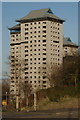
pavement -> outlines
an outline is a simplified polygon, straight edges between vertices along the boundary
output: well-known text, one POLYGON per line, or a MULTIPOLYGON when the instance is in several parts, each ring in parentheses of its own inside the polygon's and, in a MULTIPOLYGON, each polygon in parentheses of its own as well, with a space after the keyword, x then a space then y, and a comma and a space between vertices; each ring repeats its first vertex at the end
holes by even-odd
POLYGON ((3 119, 1 120, 11 120, 9 119, 13 120, 17 119, 15 120, 22 120, 27 119, 25 120, 29 119, 28 120, 34 119, 35 120, 39 120, 46 119, 44 120, 51 119, 55 119, 53 118, 58 119, 62 119, 60 120, 64 119, 68 118, 67 119, 71 118, 75 120, 80 118, 80 109, 74 108, 75 109, 71 108, 66 108, 68 109, 61 109, 49 110, 35 111, 27 111, 13 112, 3 112, 2 117, 3 119))

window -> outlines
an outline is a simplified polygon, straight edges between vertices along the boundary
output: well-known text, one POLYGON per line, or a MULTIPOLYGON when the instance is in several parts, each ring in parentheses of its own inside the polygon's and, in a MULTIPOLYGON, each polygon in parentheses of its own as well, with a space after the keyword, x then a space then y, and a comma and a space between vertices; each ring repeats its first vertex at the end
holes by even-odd
POLYGON ((59 41, 52 41, 55 43, 59 43, 59 41))
POLYGON ((59 37, 58 38, 59 40, 59 37))
POLYGON ((28 52, 28 50, 25 50, 25 52, 28 52))
POLYGON ((37 46, 35 45, 34 45, 35 47, 37 46))
POLYGON ((28 61, 28 59, 25 59, 25 61, 28 61))
MULTIPOLYGON (((27 76, 25 76, 25 79, 29 77, 27 76)), ((24 81, 27 82, 29 81, 24 81)))
POLYGON ((36 69, 36 67, 33 68, 36 69))
POLYGON ((29 64, 27 63, 26 63, 25 66, 29 64))
POLYGON ((31 23, 30 23, 31 25, 33 24, 31 23))
POLYGON ((36 22, 33 23, 36 24, 36 22))
POLYGON ((43 62, 43 64, 46 64, 46 62, 43 62))
POLYGON ((59 28, 58 29, 59 31, 59 28))
POLYGON ((33 59, 36 60, 36 58, 33 59))
POLYGON ((43 37, 46 37, 46 35, 43 35, 43 37))
POLYGON ((40 37, 40 35, 37 36, 40 37))
POLYGON ((25 24, 25 26, 28 26, 28 24, 25 24))
POLYGON ((47 83, 45 82, 47 81, 43 81, 43 84, 47 83))
POLYGON ((43 44, 43 46, 46 46, 46 44, 43 44))
POLYGON ((33 41, 36 42, 36 40, 33 41))
POLYGON ((33 77, 36 78, 36 76, 33 77))
POLYGON ((32 28, 33 27, 29 28, 32 29, 32 28))
POLYGON ((47 76, 43 76, 43 79, 47 78, 45 77, 47 76))
POLYGON ((28 74, 28 72, 25 72, 25 74, 28 74))
POLYGON ((43 61, 47 60, 45 59, 47 58, 43 58, 43 61))
POLYGON ((31 32, 30 32, 31 34, 33 33, 31 32))
POLYGON ((32 36, 29 37, 32 38, 32 36))
POLYGON ((25 48, 28 48, 28 46, 25 46, 25 48))
POLYGON ((18 34, 15 35, 18 36, 18 34))
POLYGON ((28 28, 25 28, 25 30, 28 30, 28 28))
POLYGON ((29 42, 32 43, 32 41, 29 42))
POLYGON ((40 22, 37 23, 40 24, 40 22))
POLYGON ((36 49, 33 50, 36 51, 36 49))
POLYGON ((46 49, 42 49, 45 51, 46 51, 46 49))
POLYGON ((28 39, 28 37, 25 37, 25 39, 28 39))
POLYGON ((29 33, 27 32, 24 34, 27 35, 29 33))
POLYGON ((44 30, 43 33, 46 33, 46 30, 44 30))
POLYGON ((43 55, 46 55, 46 53, 43 53, 43 55))
POLYGON ((46 40, 43 40, 43 42, 46 42, 46 40))
POLYGON ((42 22, 45 24, 46 24, 46 22, 42 22))
POLYGON ((25 70, 28 70, 28 67, 25 67, 25 70))
POLYGON ((43 26, 43 28, 46 28, 46 26, 43 26))
POLYGON ((36 31, 33 32, 36 33, 36 31))
POLYGON ((36 29, 36 27, 33 28, 36 29))
POLYGON ((40 42, 40 40, 37 41, 40 42))
POLYGON ((40 58, 37 59, 40 60, 40 58))
POLYGON ((40 31, 37 32, 40 33, 40 31))
POLYGON ((37 50, 40 51, 40 49, 37 50))
POLYGON ((29 55, 27 54, 26 54, 25 57, 29 55))
POLYGON ((29 46, 32 47, 32 45, 29 46))
POLYGON ((37 27, 40 28, 40 27, 41 26, 37 27))

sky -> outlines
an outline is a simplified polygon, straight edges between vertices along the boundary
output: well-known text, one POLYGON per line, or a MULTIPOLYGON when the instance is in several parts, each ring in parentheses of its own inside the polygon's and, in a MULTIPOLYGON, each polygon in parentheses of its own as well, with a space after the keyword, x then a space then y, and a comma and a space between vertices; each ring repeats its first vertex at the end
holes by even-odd
POLYGON ((3 2, 2 5, 2 68, 3 76, 5 72, 9 72, 9 66, 5 63, 8 62, 8 57, 10 54, 10 33, 8 29, 8 27, 11 27, 15 25, 16 24, 18 24, 14 21, 18 19, 19 19, 25 16, 32 10, 34 10, 46 8, 51 8, 51 9, 54 14, 62 19, 66 20, 66 22, 64 22, 63 27, 63 36, 66 37, 70 37, 73 42, 77 44, 78 44, 78 3, 76 2, 3 2))

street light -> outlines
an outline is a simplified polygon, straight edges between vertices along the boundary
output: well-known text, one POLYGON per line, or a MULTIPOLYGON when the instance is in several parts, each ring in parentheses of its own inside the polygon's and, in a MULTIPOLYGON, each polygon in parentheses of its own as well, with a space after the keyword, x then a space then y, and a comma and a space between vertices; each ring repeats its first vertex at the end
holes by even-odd
POLYGON ((6 93, 6 104, 7 102, 7 91, 6 93))

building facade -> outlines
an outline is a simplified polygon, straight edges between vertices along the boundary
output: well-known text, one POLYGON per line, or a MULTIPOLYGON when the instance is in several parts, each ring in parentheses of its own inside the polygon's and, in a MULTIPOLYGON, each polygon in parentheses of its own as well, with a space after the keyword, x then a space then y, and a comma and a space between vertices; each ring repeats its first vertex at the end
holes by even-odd
POLYGON ((46 68, 48 65, 51 69, 51 66, 57 65, 60 66, 63 61, 63 24, 64 20, 61 19, 54 15, 51 9, 47 8, 47 9, 34 10, 32 11, 26 16, 16 21, 20 23, 16 25, 11 28, 9 28, 10 32, 10 52, 11 56, 10 58, 11 62, 10 73, 11 78, 10 89, 10 93, 15 95, 18 90, 18 85, 19 81, 23 79, 27 82, 31 84, 32 89, 35 90, 39 88, 44 89, 50 87, 48 79, 46 77, 46 68))
POLYGON ((74 44, 70 39, 70 38, 65 37, 64 39, 63 37, 63 43, 64 55, 63 54, 64 58, 66 56, 71 56, 78 55, 78 45, 74 44))

